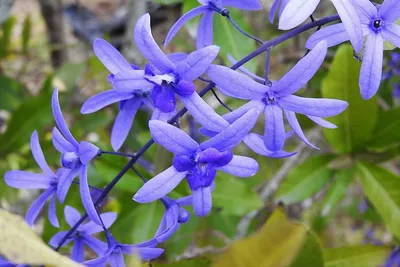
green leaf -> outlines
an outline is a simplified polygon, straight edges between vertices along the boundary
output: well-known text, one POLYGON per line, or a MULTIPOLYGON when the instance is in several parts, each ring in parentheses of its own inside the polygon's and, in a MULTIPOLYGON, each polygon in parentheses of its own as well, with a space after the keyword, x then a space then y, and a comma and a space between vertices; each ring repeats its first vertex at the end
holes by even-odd
POLYGON ((28 14, 25 18, 22 31, 22 40, 21 38, 22 44, 22 49, 24 54, 27 54, 28 50, 28 47, 31 36, 32 28, 31 16, 28 14))
POLYGON ((158 267, 206 267, 210 266, 211 261, 210 259, 194 258, 195 259, 184 260, 176 262, 165 264, 160 264, 156 263, 155 265, 158 267))
POLYGON ((2 28, 2 35, 0 39, 0 58, 7 56, 8 52, 9 48, 10 49, 12 38, 12 32, 17 21, 15 17, 13 16, 11 16, 3 23, 2 28))
POLYGON ((340 169, 336 174, 336 178, 326 195, 324 201, 322 205, 321 215, 326 216, 332 212, 344 197, 347 191, 349 185, 353 179, 354 169, 340 169))
POLYGON ((353 58, 353 49, 350 45, 346 44, 340 46, 336 53, 328 75, 322 82, 322 93, 323 97, 328 98, 340 99, 348 102, 349 105, 346 110, 342 113, 329 120, 339 127, 336 129, 323 129, 325 137, 334 150, 339 153, 345 153, 354 152, 363 149, 366 142, 371 138, 377 117, 377 98, 375 97, 367 101, 363 100, 360 95, 359 85, 360 63, 353 58))
POLYGON ((226 174, 218 173, 216 181, 216 187, 213 193, 213 204, 217 207, 222 208, 223 212, 227 214, 240 216, 245 214, 251 211, 259 209, 263 207, 263 202, 259 196, 250 188, 246 185, 245 181, 239 179, 226 174))
POLYGON ((23 219, 16 215, 12 214, 5 210, 0 209, 0 235, 1 239, 0 246, 0 254, 12 262, 18 264, 41 265, 63 267, 76 267, 83 266, 64 256, 63 256, 56 252, 41 240, 25 222, 23 219))
POLYGON ((324 261, 325 263, 325 267, 372 267, 383 266, 385 260, 389 255, 391 248, 386 246, 361 245, 359 246, 344 247, 328 249, 323 250, 324 261))
MULTIPOLYGON (((215 44, 220 47, 220 53, 223 57, 226 65, 230 66, 231 64, 227 58, 227 54, 232 55, 234 59, 238 60, 242 58, 256 49, 255 41, 241 34, 238 30, 233 27, 226 17, 216 14, 214 17, 214 34, 215 44)), ((251 29, 250 25, 246 20, 244 16, 239 11, 235 9, 231 9, 230 14, 237 24, 246 32, 251 34, 251 29)), ((243 66, 254 72, 256 71, 257 67, 257 61, 253 60, 243 66)))
POLYGON ((19 82, 11 78, 4 76, 0 76, 0 109, 3 109, 8 111, 12 111, 19 106, 23 98, 25 89, 19 82))
POLYGON ((368 198, 374 206, 376 210, 381 216, 383 220, 392 233, 398 238, 400 238, 400 176, 397 175, 381 167, 367 163, 359 162, 357 166, 363 189, 368 198))
POLYGON ((286 178, 280 186, 276 194, 276 199, 286 204, 296 203, 304 200, 312 196, 320 190, 332 177, 334 172, 330 169, 328 169, 328 163, 332 160, 332 156, 314 156, 305 161, 291 170, 286 178))
POLYGON ((398 119, 400 116, 400 107, 398 108, 387 111, 382 112, 379 114, 378 121, 374 130, 373 137, 369 143, 368 146, 376 149, 380 149, 387 148, 400 143, 400 120, 398 119))
POLYGON ((290 267, 307 267, 305 266, 314 267, 324 267, 324 265, 321 247, 316 238, 313 234, 309 233, 304 243, 303 247, 298 254, 296 258, 290 265, 290 267))
POLYGON ((56 77, 57 78, 61 80, 64 86, 66 91, 71 91, 74 87, 76 84, 78 78, 82 76, 86 67, 86 63, 66 63, 60 67, 57 71, 55 75, 56 77))

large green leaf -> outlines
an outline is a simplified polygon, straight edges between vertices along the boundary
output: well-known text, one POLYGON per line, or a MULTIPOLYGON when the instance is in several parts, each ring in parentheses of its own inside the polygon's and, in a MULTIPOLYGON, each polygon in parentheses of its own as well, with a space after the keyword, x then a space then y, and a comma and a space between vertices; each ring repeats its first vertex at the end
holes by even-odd
POLYGON ((303 247, 298 254, 295 260, 291 263, 290 267, 307 267, 305 266, 314 267, 324 267, 324 265, 321 247, 316 238, 313 234, 309 233, 304 243, 303 247))
POLYGON ((341 153, 347 153, 356 151, 364 148, 364 144, 370 139, 374 128, 377 117, 377 101, 375 97, 370 100, 366 101, 361 98, 359 88, 360 63, 353 58, 353 49, 350 45, 346 44, 339 47, 336 54, 327 77, 322 81, 322 93, 323 97, 328 98, 340 99, 348 102, 349 105, 345 111, 339 115, 329 120, 337 125, 338 129, 324 129, 324 133, 327 140, 335 151, 341 153))
POLYGON ((328 163, 332 160, 332 156, 322 156, 318 155, 310 158, 294 168, 289 173, 287 177, 280 186, 276 194, 276 199, 285 203, 288 204, 299 202, 304 200, 310 197, 321 189, 332 177, 334 172, 328 168, 328 163))
POLYGON ((32 28, 32 23, 31 16, 28 14, 25 18, 22 31, 22 36, 21 40, 22 46, 22 50, 25 55, 26 53, 27 55, 29 42, 31 38, 32 28))
POLYGON ((363 163, 357 163, 357 167, 364 191, 368 198, 381 216, 386 225, 397 238, 400 238, 400 176, 397 175, 381 167, 367 163, 361 162, 363 163))
POLYGON ((374 148, 380 149, 390 147, 400 143, 400 108, 396 108, 388 111, 382 112, 379 114, 378 121, 374 130, 373 137, 367 146, 374 148))
POLYGON ((10 16, 1 26, 2 31, 2 35, 0 35, 0 58, 6 57, 8 55, 8 51, 10 48, 12 40, 12 33, 17 20, 15 16, 10 16))
POLYGON ((213 203, 215 207, 220 207, 224 213, 241 216, 253 210, 259 209, 263 206, 263 202, 256 192, 249 188, 244 181, 232 176, 224 174, 219 173, 216 180, 216 187, 213 193, 213 203))
POLYGON ((361 245, 363 246, 344 247, 328 249, 323 250, 324 261, 325 263, 325 267, 372 267, 383 266, 385 260, 389 255, 391 248, 386 246, 361 245))
POLYGON ((24 91, 26 90, 19 82, 11 78, 4 76, 0 76, 0 110, 3 109, 9 111, 13 111, 21 102, 24 95, 24 91))

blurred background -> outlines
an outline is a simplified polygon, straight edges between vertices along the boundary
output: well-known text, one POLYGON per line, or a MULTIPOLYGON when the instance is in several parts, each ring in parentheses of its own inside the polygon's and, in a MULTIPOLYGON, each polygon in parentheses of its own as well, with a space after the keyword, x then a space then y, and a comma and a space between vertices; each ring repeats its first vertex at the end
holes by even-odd
MULTIPOLYGON (((368 200, 363 189, 368 179, 364 179, 357 162, 363 161, 363 165, 379 184, 380 177, 395 176, 392 188, 399 188, 398 163, 400 136, 398 73, 399 61, 392 49, 385 53, 385 77, 378 96, 369 101, 360 100, 358 87, 359 62, 353 57, 351 48, 347 45, 330 50, 327 60, 313 79, 299 94, 310 97, 328 97, 346 100, 351 105, 346 112, 332 120, 340 129, 323 131, 305 117, 299 116, 300 122, 312 142, 320 147, 320 152, 302 145, 297 137, 289 138, 286 150, 299 152, 294 158, 276 160, 257 155, 241 144, 237 149, 237 154, 253 156, 260 164, 260 172, 254 177, 243 181, 225 174, 219 174, 213 198, 214 209, 208 218, 193 218, 162 246, 167 249, 161 260, 169 261, 202 256, 207 262, 211 255, 219 253, 235 239, 250 235, 262 226, 278 203, 283 203, 290 218, 300 220, 317 234, 319 241, 325 248, 369 243, 376 244, 393 244, 393 237, 389 230, 399 226, 388 225, 376 208, 386 204, 385 199, 389 194, 384 190, 373 200, 368 200)), ((98 37, 106 38, 133 63, 143 66, 144 60, 136 48, 132 36, 133 28, 139 16, 147 12, 151 14, 154 39, 161 45, 169 29, 182 14, 198 5, 197 0, 116 0, 112 1, 98 0, 73 1, 69 0, 0 0, 0 175, 11 169, 39 171, 30 153, 29 140, 32 131, 38 131, 46 159, 55 170, 59 164, 59 156, 51 143, 51 131, 54 126, 49 99, 54 88, 59 87, 61 107, 74 136, 79 140, 88 140, 105 150, 111 151, 110 132, 118 107, 115 105, 90 115, 80 115, 80 107, 88 97, 110 88, 106 78, 109 73, 93 54, 91 44, 98 37)), ((153 237, 164 211, 162 203, 140 204, 132 202, 132 196, 141 185, 141 181, 132 170, 114 189, 105 203, 103 210, 119 212, 118 219, 110 230, 121 243, 136 243, 153 237)), ((239 33, 221 16, 214 16, 214 42, 222 48, 217 63, 228 65, 227 54, 238 60, 257 48, 257 44, 239 33)), ((270 78, 276 81, 305 54, 304 43, 314 29, 282 44, 272 50, 270 78)), ((269 23, 268 12, 272 1, 263 0, 264 10, 243 13, 231 9, 232 18, 245 30, 265 41, 282 34, 275 25, 269 23)), ((111 181, 128 160, 122 158, 104 155, 90 166, 89 173, 90 184, 101 188, 111 181)), ((23 216, 38 192, 11 189, 0 178, 0 206, 23 216)), ((171 165, 171 155, 160 147, 154 145, 137 164, 145 178, 150 178, 171 165)), ((122 150, 135 153, 150 137, 147 125, 151 113, 144 108, 139 111, 130 134, 122 150)), ((195 37, 198 19, 194 19, 182 30, 168 47, 166 52, 192 52, 195 48, 195 37)), ((44 215, 34 228, 46 241, 59 230, 51 226, 44 215)), ((264 76, 265 56, 259 56, 245 66, 260 76, 264 76)), ((184 116, 180 125, 199 141, 203 138, 195 132, 197 128, 190 116, 184 116)), ((66 204, 82 210, 78 189, 75 184, 69 194, 66 204)), ((321 17, 335 12, 329 1, 323 2, 314 16, 321 17)), ((227 112, 212 94, 204 97, 221 115, 227 112)), ((189 194, 186 184, 179 186, 171 196, 178 197, 189 194)), ((243 102, 218 95, 231 108, 239 107, 243 102)), ((264 123, 260 120, 256 131, 262 133, 264 123)), ((199 91, 205 84, 199 81, 196 85, 199 91)), ((58 214, 63 214, 63 207, 58 205, 58 214)), ((61 230, 69 229, 63 220, 61 230)))

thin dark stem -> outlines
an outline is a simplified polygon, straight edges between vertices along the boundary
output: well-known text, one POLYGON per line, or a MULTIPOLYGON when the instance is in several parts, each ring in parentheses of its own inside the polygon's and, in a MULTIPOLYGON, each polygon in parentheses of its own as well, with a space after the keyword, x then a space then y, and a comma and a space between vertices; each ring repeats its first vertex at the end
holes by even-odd
POLYGON ((244 35, 254 40, 260 44, 265 44, 263 43, 265 42, 260 39, 251 35, 243 30, 232 18, 229 14, 225 16, 236 29, 244 35))
MULTIPOLYGON (((244 64, 262 53, 283 42, 299 34, 308 30, 340 19, 338 15, 333 15, 324 18, 317 21, 306 24, 288 32, 276 38, 266 42, 260 47, 254 51, 243 58, 231 67, 231 69, 237 69, 244 64)), ((123 176, 136 162, 153 144, 155 140, 150 139, 130 160, 124 167, 116 176, 104 189, 102 193, 99 197, 94 203, 95 207, 99 206, 101 202, 105 199, 108 194, 112 189, 119 181, 123 176)), ((56 250, 59 250, 60 248, 70 236, 78 227, 88 216, 86 212, 71 229, 67 233, 60 242, 56 250)), ((187 108, 182 108, 177 114, 168 121, 169 124, 173 124, 187 112, 187 108)), ((212 89, 215 85, 214 83, 210 83, 198 93, 201 98, 212 89)))
POLYGON ((133 166, 131 167, 134 172, 139 176, 144 183, 148 182, 146 181, 148 180, 144 178, 143 175, 141 175, 139 171, 133 166))
MULTIPOLYGON (((310 18, 312 23, 316 21, 314 17, 312 16, 314 15, 310 15, 310 18)), ((320 30, 322 26, 323 25, 319 25, 316 30, 316 32, 320 30)), ((306 56, 310 51, 310 49, 307 49, 307 50, 304 56, 306 56)))
MULTIPOLYGON (((103 192, 103 190, 99 188, 92 186, 89 185, 89 188, 100 192, 103 192)), ((78 181, 73 181, 74 184, 80 185, 80 182, 78 181)))
POLYGON ((229 105, 228 107, 218 96, 214 89, 211 89, 212 92, 215 97, 220 104, 225 108, 231 112, 233 111, 230 107, 229 109, 229 105))
POLYGON ((120 156, 132 158, 136 155, 134 154, 119 152, 107 151, 103 151, 101 150, 98 155, 101 156, 103 154, 115 155, 120 156))
POLYGON ((270 61, 271 53, 271 49, 269 49, 265 52, 267 53, 265 67, 265 79, 264 84, 271 86, 269 85, 271 85, 271 81, 269 79, 269 75, 270 61))

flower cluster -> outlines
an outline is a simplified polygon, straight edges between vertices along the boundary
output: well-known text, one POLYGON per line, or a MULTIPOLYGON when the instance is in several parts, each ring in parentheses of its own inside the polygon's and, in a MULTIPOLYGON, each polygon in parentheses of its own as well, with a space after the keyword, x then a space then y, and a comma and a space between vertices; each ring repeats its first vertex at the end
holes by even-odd
MULTIPOLYGON (((213 15, 219 14, 227 18, 243 34, 258 41, 240 29, 231 18, 227 6, 247 10, 258 10, 262 8, 258 0, 198 0, 201 5, 182 16, 171 29, 166 37, 165 46, 169 43, 187 21, 195 16, 202 15, 197 33, 197 50, 188 54, 180 53, 165 54, 152 36, 149 13, 140 17, 134 29, 134 39, 138 49, 148 62, 142 67, 131 64, 110 44, 102 39, 95 40, 93 45, 94 53, 111 73, 107 78, 111 89, 87 99, 80 112, 87 115, 114 103, 119 103, 119 109, 111 133, 111 145, 115 151, 121 149, 131 129, 138 109, 144 104, 154 112, 148 124, 152 139, 145 146, 130 157, 130 161, 105 189, 92 188, 88 182, 88 165, 99 156, 108 153, 91 143, 84 141, 78 142, 71 133, 62 114, 56 89, 53 94, 51 104, 56 126, 53 130, 52 141, 56 150, 60 152, 60 167, 55 171, 47 165, 36 131, 32 133, 30 145, 33 157, 43 172, 39 174, 16 170, 5 173, 5 181, 11 187, 29 189, 44 189, 43 193, 33 202, 26 215, 27 224, 32 225, 49 199, 48 219, 54 227, 59 227, 59 221, 56 215, 56 202, 63 204, 72 185, 77 183, 85 212, 82 216, 74 207, 65 206, 64 218, 72 229, 60 232, 51 239, 50 244, 57 249, 73 242, 71 258, 88 266, 125 266, 123 254, 137 253, 144 260, 154 259, 164 252, 157 245, 165 241, 178 230, 181 224, 188 222, 191 213, 183 207, 192 206, 196 216, 206 216, 212 210, 212 192, 216 186, 215 179, 218 171, 245 178, 255 175, 260 167, 257 161, 249 157, 234 154, 234 148, 241 142, 260 155, 277 158, 290 157, 297 152, 285 152, 285 141, 294 133, 306 144, 315 149, 319 149, 308 140, 295 114, 303 114, 321 127, 337 128, 325 118, 337 115, 344 111, 348 105, 345 101, 333 99, 303 97, 295 94, 310 81, 325 60, 328 48, 349 40, 357 52, 361 51, 364 36, 367 36, 360 77, 360 88, 362 97, 367 100, 375 95, 382 77, 383 41, 387 40, 400 47, 400 27, 393 22, 400 17, 400 0, 386 0, 380 7, 366 0, 332 0, 342 22, 323 28, 312 35, 304 46, 310 51, 278 81, 269 81, 250 72, 240 66, 263 52, 269 51, 272 47, 308 29, 332 22, 332 17, 323 23, 311 22, 287 33, 284 37, 261 43, 261 47, 230 67, 213 64, 219 53, 219 47, 213 45, 213 15), (148 181, 134 194, 133 200, 141 204, 160 200, 166 209, 154 238, 138 244, 120 244, 108 229, 118 217, 115 213, 98 214, 103 201, 112 188, 154 142, 162 146, 174 155, 171 166, 148 181), (249 101, 237 109, 220 116, 201 97, 214 87, 226 96, 249 101), (201 127, 197 130, 207 139, 202 142, 197 142, 177 126, 186 110, 201 127), (192 195, 177 199, 166 196, 186 178, 192 195), (206 74, 212 81, 198 94, 195 81, 206 74), (251 133, 262 112, 264 116, 264 134, 251 133), (87 260, 84 254, 86 246, 97 254, 99 258, 87 260), (106 242, 96 239, 94 235, 104 231, 106 242), (178 101, 185 107, 177 110, 178 101), (285 121, 292 130, 287 133, 285 121)), ((279 28, 286 30, 296 27, 312 14, 320 1, 275 0, 269 16, 272 22, 279 6, 279 28)), ((114 155, 127 156, 119 152, 107 152, 114 155)))

